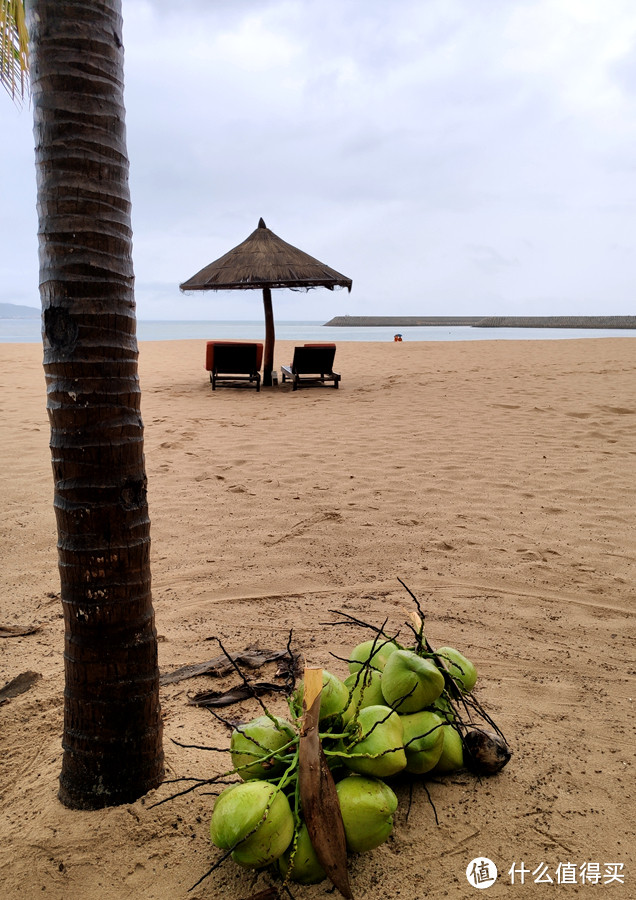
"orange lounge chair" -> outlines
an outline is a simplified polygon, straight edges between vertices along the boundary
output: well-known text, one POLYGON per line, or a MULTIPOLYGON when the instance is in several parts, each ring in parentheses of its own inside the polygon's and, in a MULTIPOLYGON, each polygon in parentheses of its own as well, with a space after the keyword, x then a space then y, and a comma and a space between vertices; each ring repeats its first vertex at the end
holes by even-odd
POLYGON ((341 376, 333 371, 333 366, 336 349, 336 345, 332 343, 323 343, 319 344, 305 344, 304 346, 295 348, 292 364, 281 366, 282 381, 283 383, 288 379, 292 380, 294 392, 302 384, 323 384, 332 381, 334 388, 338 389, 341 376))
POLYGON ((213 391, 218 383, 224 383, 249 382, 248 386, 255 385, 257 392, 260 391, 261 378, 260 371, 263 354, 263 343, 225 341, 208 341, 206 347, 206 368, 209 372, 213 391))

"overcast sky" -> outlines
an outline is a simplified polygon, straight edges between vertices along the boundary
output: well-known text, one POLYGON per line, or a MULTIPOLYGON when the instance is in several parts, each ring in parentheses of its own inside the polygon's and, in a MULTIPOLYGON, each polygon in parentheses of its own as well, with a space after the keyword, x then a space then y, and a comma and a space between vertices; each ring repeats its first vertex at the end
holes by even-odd
MULTIPOLYGON (((274 292, 276 318, 325 320, 333 315, 634 314, 636 278, 636 4, 631 0, 179 0, 123 0, 128 148, 130 160, 138 314, 143 319, 259 319, 262 308, 259 291, 180 295, 178 284, 249 236, 262 216, 274 233, 353 279, 353 291, 274 292)), ((31 110, 16 111, 6 95, 0 95, 0 127, 3 163, 0 169, 0 301, 39 305, 31 110)))

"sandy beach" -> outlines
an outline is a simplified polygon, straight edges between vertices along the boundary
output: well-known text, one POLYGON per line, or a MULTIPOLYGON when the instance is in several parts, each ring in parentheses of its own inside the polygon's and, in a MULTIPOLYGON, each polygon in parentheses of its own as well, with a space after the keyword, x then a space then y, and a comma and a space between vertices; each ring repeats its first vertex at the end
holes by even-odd
MULTIPOLYGON (((514 756, 500 776, 480 781, 465 772, 426 782, 438 822, 421 779, 415 779, 409 811, 409 782, 397 780, 399 804, 390 841, 370 853, 350 857, 354 897, 387 900, 476 896, 464 873, 471 859, 487 857, 498 865, 499 877, 488 898, 581 894, 587 898, 636 897, 634 578, 636 555, 636 370, 633 338, 551 341, 471 341, 452 343, 339 343, 335 360, 342 387, 211 390, 203 364, 203 341, 147 342, 140 346, 140 369, 152 535, 153 590, 162 674, 219 655, 218 637, 230 652, 252 645, 282 650, 290 635, 307 662, 345 677, 348 649, 369 635, 360 628, 335 627, 335 609, 397 631, 414 607, 401 578, 422 602, 430 642, 455 646, 474 661, 480 674, 476 694, 509 739, 514 756), (508 871, 523 864, 528 870, 523 887, 508 871)), ((0 705, 0 894, 7 900, 169 900, 242 899, 276 884, 268 873, 244 871, 230 861, 189 892, 220 854, 207 839, 213 797, 199 792, 150 808, 181 785, 167 785, 135 804, 99 812, 70 812, 57 801, 63 706, 63 640, 42 354, 39 344, 1 344, 0 349, 2 494, 0 626, 39 625, 32 634, 0 638, 0 687, 27 669, 41 675, 30 690, 0 705)), ((229 733, 207 710, 188 705, 189 695, 232 682, 202 676, 161 687, 167 778, 207 777, 230 768, 226 755, 178 745, 229 746, 229 733)), ((292 889, 296 899, 332 896, 326 883, 292 889)), ((259 710, 251 700, 231 708, 232 717, 252 718, 259 710)), ((274 365, 290 362, 293 344, 278 342, 274 365)), ((267 705, 284 715, 284 699, 272 695, 267 705)))

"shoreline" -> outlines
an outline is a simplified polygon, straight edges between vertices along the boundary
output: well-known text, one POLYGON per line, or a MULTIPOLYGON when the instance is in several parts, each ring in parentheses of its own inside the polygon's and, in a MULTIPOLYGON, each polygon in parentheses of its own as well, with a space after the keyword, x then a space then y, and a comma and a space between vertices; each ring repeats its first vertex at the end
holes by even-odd
MULTIPOLYGON (((532 340, 546 341, 616 337, 624 339, 636 337, 636 320, 633 328, 557 327, 473 327, 469 325, 421 326, 410 327, 404 324, 363 327, 359 320, 350 327, 328 327, 318 322, 292 322, 279 320, 276 327, 276 340, 299 342, 365 342, 393 343, 394 334, 401 333, 406 342, 466 342, 501 341, 512 342, 532 340)), ((264 337, 264 322, 255 320, 245 321, 151 321, 140 319, 137 323, 137 341, 222 340, 262 341, 264 337)), ((0 320, 0 344, 42 344, 41 324, 39 320, 0 320)))

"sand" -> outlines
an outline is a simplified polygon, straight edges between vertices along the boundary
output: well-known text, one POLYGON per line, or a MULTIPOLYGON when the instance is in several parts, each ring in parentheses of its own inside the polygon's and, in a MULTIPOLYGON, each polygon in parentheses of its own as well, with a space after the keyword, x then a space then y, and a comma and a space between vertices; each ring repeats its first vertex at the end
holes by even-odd
MULTIPOLYGON (((397 631, 413 607, 400 577, 421 600, 431 643, 455 645, 474 661, 480 673, 477 695, 507 736, 515 755, 503 774, 480 782, 465 772, 427 782, 438 822, 421 779, 414 782, 410 812, 408 783, 395 785, 400 801, 391 840, 371 853, 350 858, 355 898, 460 898, 476 896, 464 873, 471 859, 489 857, 501 873, 488 897, 547 896, 575 873, 578 884, 562 884, 563 896, 636 897, 634 770, 634 564, 636 557, 636 374, 633 338, 337 345, 341 389, 209 390, 202 341, 142 343, 140 357, 153 549, 153 586, 162 673, 216 656, 219 638, 229 650, 285 647, 289 632, 308 664, 323 666, 344 677, 348 649, 369 635, 360 628, 334 627, 336 609, 397 631), (509 869, 523 863, 529 872, 512 886, 509 869), (611 884, 610 863, 624 866, 611 884), (581 884, 584 863, 591 881, 581 884)), ((73 900, 244 898, 274 883, 267 873, 250 873, 229 862, 189 893, 218 855, 206 836, 213 798, 199 792, 151 809, 176 787, 167 785, 130 806, 89 813, 65 810, 57 800, 63 697, 63 639, 41 347, 5 344, 0 346, 2 496, 0 625, 41 625, 35 634, 0 639, 0 686, 27 669, 42 675, 30 690, 0 706, 0 881, 2 898, 73 900)), ((207 710, 187 705, 190 694, 220 686, 209 675, 161 687, 168 778, 208 777, 228 768, 224 753, 182 748, 173 742, 226 747, 229 735, 207 710)), ((294 888, 295 898, 332 897, 324 885, 294 888)), ((231 716, 250 718, 259 712, 253 700, 230 709, 231 716)), ((290 361, 292 344, 277 344, 275 365, 290 361)), ((270 708, 284 713, 283 699, 271 697, 270 708)))

